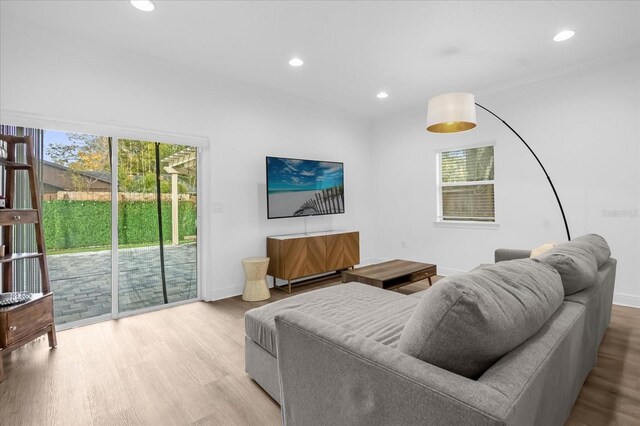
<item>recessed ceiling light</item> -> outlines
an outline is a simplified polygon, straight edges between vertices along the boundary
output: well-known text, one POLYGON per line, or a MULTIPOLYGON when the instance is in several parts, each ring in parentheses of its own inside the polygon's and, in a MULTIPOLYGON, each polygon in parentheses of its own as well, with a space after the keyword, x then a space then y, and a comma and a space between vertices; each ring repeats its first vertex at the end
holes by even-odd
POLYGON ((293 67, 299 67, 303 65, 305 63, 299 58, 293 58, 289 61, 289 65, 293 67))
POLYGON ((575 35, 575 31, 569 30, 565 30, 560 32, 553 37, 553 40, 557 42, 565 41, 571 38, 575 35))
POLYGON ((154 10, 155 8, 154 4, 151 1, 147 0, 131 0, 130 3, 136 8, 142 11, 149 12, 154 10))
POLYGON ((379 99, 384 99, 388 97, 389 96, 387 92, 381 91, 383 92, 380 92, 375 96, 379 99))

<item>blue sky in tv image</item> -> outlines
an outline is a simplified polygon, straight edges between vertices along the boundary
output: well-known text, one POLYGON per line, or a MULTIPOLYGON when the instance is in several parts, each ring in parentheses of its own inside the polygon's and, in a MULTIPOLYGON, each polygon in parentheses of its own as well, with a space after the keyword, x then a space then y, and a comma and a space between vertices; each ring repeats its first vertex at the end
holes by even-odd
POLYGON ((343 163, 283 158, 267 157, 267 176, 268 193, 272 194, 288 192, 319 190, 326 189, 343 185, 344 180, 343 167, 343 163))

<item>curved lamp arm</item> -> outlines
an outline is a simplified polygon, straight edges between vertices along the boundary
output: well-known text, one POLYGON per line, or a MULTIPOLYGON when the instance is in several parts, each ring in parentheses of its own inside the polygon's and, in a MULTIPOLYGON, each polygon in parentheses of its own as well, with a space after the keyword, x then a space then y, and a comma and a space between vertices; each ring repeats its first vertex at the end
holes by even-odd
POLYGON ((522 137, 506 122, 500 117, 496 114, 487 108, 477 103, 474 104, 481 108, 489 113, 495 117, 499 120, 508 128, 519 138, 533 156, 543 171, 550 185, 555 197, 561 212, 568 240, 570 241, 571 239, 570 233, 565 213, 559 197, 555 187, 550 177, 545 168, 538 157, 532 149, 522 137))

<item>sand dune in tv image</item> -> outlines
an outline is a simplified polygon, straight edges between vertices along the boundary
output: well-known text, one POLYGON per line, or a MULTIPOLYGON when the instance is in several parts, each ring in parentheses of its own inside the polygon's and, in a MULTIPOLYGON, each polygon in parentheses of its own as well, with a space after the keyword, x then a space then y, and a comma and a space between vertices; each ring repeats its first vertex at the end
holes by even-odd
POLYGON ((267 157, 268 193, 268 218, 277 218, 327 214, 344 213, 343 167, 342 163, 267 157))

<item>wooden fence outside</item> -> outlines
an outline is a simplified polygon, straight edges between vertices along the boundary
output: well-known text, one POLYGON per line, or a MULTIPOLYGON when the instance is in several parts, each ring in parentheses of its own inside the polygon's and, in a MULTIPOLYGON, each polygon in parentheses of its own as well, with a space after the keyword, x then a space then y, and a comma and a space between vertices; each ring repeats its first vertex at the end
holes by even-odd
MULTIPOLYGON (((45 201, 59 200, 82 201, 111 201, 111 192, 93 192, 59 191, 55 193, 42 194, 45 201)), ((156 201, 156 193, 140 193, 120 192, 118 196, 119 201, 156 201)), ((196 201, 196 195, 192 194, 178 194, 178 201, 196 201)), ((162 201, 172 201, 172 194, 161 194, 162 201)))

